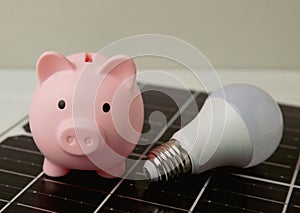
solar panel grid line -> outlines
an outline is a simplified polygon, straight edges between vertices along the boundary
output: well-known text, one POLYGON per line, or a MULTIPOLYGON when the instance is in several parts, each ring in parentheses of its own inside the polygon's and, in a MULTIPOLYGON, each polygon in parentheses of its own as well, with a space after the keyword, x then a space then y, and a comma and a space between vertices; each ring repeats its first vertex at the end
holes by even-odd
POLYGON ((4 211, 6 209, 17 199, 28 189, 29 189, 31 185, 33 185, 43 174, 44 176, 44 172, 41 172, 30 182, 17 194, 1 209, 0 208, 0 213, 4 211))
POLYGON ((295 205, 293 206, 300 209, 300 206, 299 205, 295 205))
POLYGON ((290 145, 283 144, 279 144, 279 148, 280 147, 293 150, 297 150, 298 148, 298 147, 290 145))
MULTIPOLYGON (((16 147, 18 149, 9 149, 12 150, 19 151, 24 150, 28 150, 25 152, 31 151, 35 151, 32 153, 36 153, 36 156, 40 156, 43 157, 36 145, 35 145, 32 135, 26 135, 24 134, 24 130, 20 127, 16 134, 13 136, 8 135, 2 142, 2 143, 0 146, 0 148, 2 148, 6 146, 12 147, 16 147)), ((28 124, 28 119, 27 122, 28 124)))
POLYGON ((55 198, 62 200, 69 201, 67 202, 74 203, 78 203, 86 205, 93 205, 90 203, 86 202, 73 199, 71 199, 67 197, 60 196, 58 195, 45 193, 34 190, 30 190, 29 188, 29 192, 30 192, 34 194, 38 194, 40 195, 47 196, 55 198))
POLYGON ((197 204, 201 198, 205 191, 205 190, 207 187, 210 181, 213 174, 210 174, 210 175, 201 189, 194 202, 189 210, 189 212, 193 212, 193 211, 195 208, 197 204))
POLYGON ((40 152, 30 150, 22 148, 15 147, 6 145, 0 145, 1 148, 13 150, 18 151, 26 152, 26 153, 38 155, 43 156, 40 152))
MULTIPOLYGON (((13 186, 6 184, 0 184, 0 186, 2 186, 12 189, 21 190, 22 188, 21 187, 13 186)), ((9 201, 8 200, 8 202, 9 202, 9 201)))
POLYGON ((41 208, 28 205, 20 203, 15 204, 18 206, 20 206, 30 209, 38 211, 40 211, 48 213, 56 213, 58 212, 48 210, 46 209, 41 208))
POLYGON ((17 172, 7 170, 3 169, 0 169, 0 172, 2 172, 16 175, 25 177, 32 178, 32 179, 36 177, 31 175, 30 175, 17 172))
POLYGON ((269 162, 270 161, 265 161, 261 163, 263 164, 270 165, 283 168, 290 169, 291 167, 292 166, 277 163, 269 162))
POLYGON ((159 203, 153 202, 146 200, 136 198, 128 196, 117 195, 118 197, 123 198, 124 198, 140 202, 144 203, 151 204, 158 206, 170 208, 174 210, 180 211, 184 211, 189 212, 186 209, 180 208, 174 206, 166 205, 159 203))
POLYGON ((257 210, 257 211, 252 209, 241 207, 233 206, 229 204, 226 203, 226 204, 219 202, 208 200, 204 200, 204 202, 210 203, 215 205, 219 205, 224 207, 227 208, 229 207, 234 209, 234 213, 237 209, 239 213, 240 211, 250 213, 248 212, 255 213, 264 213, 261 211, 257 210))
POLYGON ((238 177, 242 177, 247 179, 259 181, 267 183, 269 183, 277 185, 285 186, 289 187, 290 185, 291 184, 282 182, 269 179, 262 178, 248 175, 241 174, 235 173, 228 173, 238 177))
POLYGON ((300 129, 293 128, 289 127, 285 127, 285 130, 288 131, 298 133, 300 133, 300 129))
POLYGON ((284 207, 282 211, 282 213, 286 213, 288 208, 288 206, 290 202, 292 194, 295 184, 299 170, 300 166, 300 154, 299 152, 298 160, 296 165, 295 168, 291 181, 289 188, 289 190, 286 198, 284 207))
MULTIPOLYGON (((158 134, 153 140, 154 142, 158 140, 163 134, 180 115, 180 112, 187 108, 195 99, 199 93, 200 92, 194 92, 193 95, 188 98, 180 108, 180 110, 176 112, 173 116, 158 134)), ((136 167, 138 163, 138 161, 136 161, 129 170, 126 174, 113 189, 107 196, 99 205, 94 212, 98 212, 104 205, 111 196, 117 189, 122 183, 125 179, 130 173, 136 167)), ((152 142, 152 144, 148 146, 145 150, 142 155, 146 155, 150 150, 153 146, 154 145, 152 142)))
POLYGON ((40 167, 42 165, 40 164, 32 163, 20 160, 18 160, 10 158, 4 157, 0 157, 0 159, 2 159, 8 161, 19 163, 26 165, 28 165, 40 167))
POLYGON ((10 201, 3 199, 1 199, 0 197, 0 202, 8 203, 10 201))
MULTIPOLYGON (((234 192, 230 192, 231 193, 235 195, 243 196, 249 198, 253 198, 259 200, 266 201, 279 204, 286 204, 283 202, 272 199, 264 198, 259 196, 255 196, 247 194, 240 193, 234 192)), ((225 192, 229 192, 229 191, 223 191, 225 192)))

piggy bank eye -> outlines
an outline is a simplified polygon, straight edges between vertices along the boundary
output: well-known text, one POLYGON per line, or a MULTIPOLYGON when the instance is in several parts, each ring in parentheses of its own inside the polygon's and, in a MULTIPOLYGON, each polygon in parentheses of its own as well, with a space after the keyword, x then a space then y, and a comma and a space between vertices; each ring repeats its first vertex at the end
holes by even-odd
POLYGON ((108 112, 110 111, 110 104, 106 103, 104 103, 102 107, 103 112, 107 113, 108 112))
POLYGON ((60 100, 58 103, 58 108, 60 109, 64 109, 66 105, 65 101, 64 100, 60 100))

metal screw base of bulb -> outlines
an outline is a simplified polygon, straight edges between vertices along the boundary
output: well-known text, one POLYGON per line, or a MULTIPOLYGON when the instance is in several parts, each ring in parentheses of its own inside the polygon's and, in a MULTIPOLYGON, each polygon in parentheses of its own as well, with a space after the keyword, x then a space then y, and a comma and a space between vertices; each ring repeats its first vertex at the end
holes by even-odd
POLYGON ((187 173, 191 173, 192 167, 191 160, 186 150, 182 148, 179 142, 175 140, 171 140, 155 148, 149 152, 148 156, 148 160, 154 165, 157 175, 157 176, 153 177, 147 169, 147 167, 144 167, 144 172, 146 176, 150 179, 160 181, 167 181, 181 174, 187 173))

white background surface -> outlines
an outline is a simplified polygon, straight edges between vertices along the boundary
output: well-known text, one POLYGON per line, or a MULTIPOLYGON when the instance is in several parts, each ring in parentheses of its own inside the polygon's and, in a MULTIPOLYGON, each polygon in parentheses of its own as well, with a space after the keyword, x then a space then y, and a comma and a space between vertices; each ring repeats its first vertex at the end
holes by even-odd
POLYGON ((149 1, 131 0, 119 0, 114 1, 106 0, 63 0, 42 1, 32 0, 0 1, 0 24, 1 28, 0 53, 0 67, 11 68, 33 68, 38 56, 47 50, 54 50, 65 55, 83 51, 96 52, 112 42, 132 35, 152 33, 174 36, 184 40, 203 52, 215 67, 224 68, 274 68, 285 69, 289 68, 300 69, 300 63, 300 0, 254 0, 250 1, 244 0, 192 0, 188 1, 176 0, 153 0, 149 1))

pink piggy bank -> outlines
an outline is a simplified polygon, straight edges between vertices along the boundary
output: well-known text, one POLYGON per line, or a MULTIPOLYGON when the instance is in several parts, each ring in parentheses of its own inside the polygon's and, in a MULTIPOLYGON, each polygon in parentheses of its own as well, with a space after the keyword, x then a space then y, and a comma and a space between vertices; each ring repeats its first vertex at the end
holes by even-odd
POLYGON ((131 154, 139 139, 143 124, 144 116, 144 108, 140 91, 135 81, 136 69, 133 60, 127 56, 117 55, 109 58, 99 54, 79 53, 66 57, 54 52, 46 52, 39 59, 36 66, 39 83, 33 94, 30 108, 29 119, 32 135, 36 144, 45 157, 43 167, 45 174, 55 177, 63 176, 69 173, 70 169, 85 170, 95 170, 100 176, 108 178, 119 177, 125 173, 125 160, 131 154))

